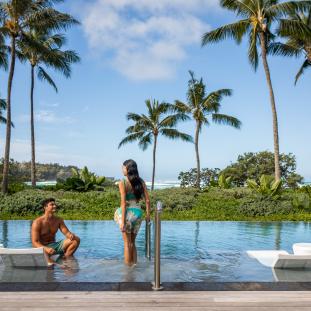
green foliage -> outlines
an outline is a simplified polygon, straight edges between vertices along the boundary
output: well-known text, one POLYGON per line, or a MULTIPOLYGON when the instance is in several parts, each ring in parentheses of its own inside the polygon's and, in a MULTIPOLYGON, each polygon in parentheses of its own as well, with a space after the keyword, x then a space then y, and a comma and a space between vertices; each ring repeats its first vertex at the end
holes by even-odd
POLYGON ((196 189, 192 188, 171 188, 167 189, 159 190, 151 192, 151 201, 155 205, 157 201, 161 201, 163 203, 163 207, 165 211, 180 211, 191 210, 195 204, 199 195, 199 193, 196 189))
MULTIPOLYGON (((151 196, 151 205, 153 209, 158 200, 162 201, 164 205, 162 220, 217 220, 240 221, 246 220, 250 221, 271 220, 296 220, 311 221, 311 208, 306 205, 308 193, 290 190, 283 191, 282 195, 273 197, 260 195, 247 188, 239 188, 223 189, 216 187, 210 187, 205 191, 199 191, 193 188, 174 188, 152 191, 151 196)), ((42 200, 49 197, 54 197, 58 206, 58 215, 66 219, 97 220, 112 220, 116 209, 120 204, 119 191, 115 187, 107 188, 103 191, 76 192, 59 190, 54 192, 37 189, 29 189, 10 195, 0 195, 0 219, 32 219, 43 213, 41 206, 42 200)))
POLYGON ((296 190, 296 192, 301 193, 305 193, 309 195, 311 198, 311 186, 309 185, 301 187, 300 188, 296 190))
POLYGON ((238 212, 246 216, 256 217, 260 216, 281 215, 287 215, 293 212, 293 208, 290 200, 286 199, 276 199, 270 196, 256 195, 258 196, 253 196, 243 199, 238 209, 238 212))
MULTIPOLYGON (((234 185, 239 186, 245 186, 247 179, 252 179, 259 183, 259 180, 262 175, 274 175, 274 155, 272 152, 265 151, 261 152, 255 153, 250 152, 239 155, 237 161, 226 168, 220 173, 224 174, 226 176, 232 176, 232 181, 234 185)), ((285 187, 296 188, 298 184, 302 181, 302 177, 296 173, 296 157, 292 153, 288 154, 280 154, 280 166, 282 178, 283 183, 285 187)))
POLYGON ((102 190, 104 189, 103 185, 105 181, 105 177, 103 176, 96 176, 95 173, 91 173, 86 166, 82 170, 78 170, 74 168, 72 170, 72 177, 67 178, 65 181, 58 181, 57 185, 56 186, 57 189, 63 189, 69 191, 73 191, 84 192, 94 190, 102 190))
POLYGON ((31 188, 24 183, 10 183, 9 186, 8 192, 9 194, 13 194, 17 192, 24 191, 26 189, 31 188))
MULTIPOLYGON (((202 169, 200 174, 201 178, 201 184, 202 188, 206 188, 207 187, 216 185, 218 182, 218 176, 220 169, 216 168, 213 169, 205 168, 203 169, 202 169)), ((193 168, 186 172, 180 172, 178 178, 179 181, 180 179, 180 183, 181 187, 195 187, 196 185, 197 173, 197 168, 193 168)))
POLYGON ((304 193, 297 193, 293 195, 292 203, 293 207, 299 209, 306 209, 310 208, 310 196, 308 194, 304 193))
POLYGON ((254 180, 247 180, 247 184, 250 189, 254 190, 263 195, 272 197, 280 194, 282 190, 282 180, 276 181, 274 177, 270 175, 261 175, 259 184, 254 180))
POLYGON ((218 186, 223 189, 228 189, 232 187, 232 178, 231 176, 227 177, 226 178, 224 174, 220 174, 218 181, 218 186))

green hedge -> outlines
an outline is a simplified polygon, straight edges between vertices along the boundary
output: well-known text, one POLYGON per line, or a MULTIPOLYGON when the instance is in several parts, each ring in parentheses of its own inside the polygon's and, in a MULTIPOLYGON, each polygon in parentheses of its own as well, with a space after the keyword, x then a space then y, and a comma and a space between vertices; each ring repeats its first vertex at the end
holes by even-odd
MULTIPOLYGON (((221 189, 217 188, 210 188, 204 191, 198 191, 192 188, 170 188, 172 189, 156 190, 151 193, 151 197, 152 207, 159 200, 163 202, 164 208, 162 218, 169 220, 311 220, 311 213, 310 202, 311 192, 307 190, 288 190, 283 192, 280 196, 273 198, 259 195, 246 188, 221 189)), ((28 189, 6 196, 0 194, 0 219, 30 219, 42 213, 41 203, 43 199, 50 197, 54 197, 59 207, 59 215, 67 219, 80 219, 109 220, 113 219, 115 209, 120 205, 120 199, 118 190, 114 188, 107 188, 102 192, 98 192, 94 191, 83 193, 64 191, 56 191, 36 190, 28 189)))

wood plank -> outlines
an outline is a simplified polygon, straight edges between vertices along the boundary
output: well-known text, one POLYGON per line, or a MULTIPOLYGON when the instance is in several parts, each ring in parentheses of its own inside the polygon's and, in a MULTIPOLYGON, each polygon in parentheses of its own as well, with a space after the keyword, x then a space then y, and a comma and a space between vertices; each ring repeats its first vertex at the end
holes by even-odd
POLYGON ((155 310, 159 311, 163 310, 174 311, 192 310, 225 311, 231 310, 234 311, 242 310, 257 311, 311 311, 311 292, 306 291, 300 292, 191 292, 177 292, 172 292, 18 292, 0 293, 0 311, 40 311, 55 310, 56 305, 61 307, 63 311, 98 310, 102 311, 104 309, 113 310, 136 311, 146 310, 151 311, 155 310))

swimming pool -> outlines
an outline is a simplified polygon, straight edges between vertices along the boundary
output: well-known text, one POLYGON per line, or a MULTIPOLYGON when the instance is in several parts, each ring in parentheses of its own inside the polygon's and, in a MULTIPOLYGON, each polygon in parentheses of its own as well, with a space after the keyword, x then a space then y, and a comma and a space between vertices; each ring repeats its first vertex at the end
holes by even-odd
MULTIPOLYGON (((161 276, 163 282, 236 282, 311 281, 311 271, 272 270, 261 265, 255 260, 248 258, 246 251, 254 249, 282 249, 292 252, 292 244, 298 242, 311 242, 310 233, 311 223, 301 222, 190 222, 162 221, 161 276)), ((23 281, 32 282, 149 282, 153 280, 153 263, 144 258, 145 250, 144 224, 137 237, 138 263, 136 267, 128 268, 123 265, 123 242, 118 228, 113 221, 67 221, 68 228, 81 237, 81 245, 75 256, 75 260, 68 261, 65 269, 55 268, 51 270, 11 269, 0 266, 0 282, 19 282, 23 281)), ((0 221, 0 242, 6 247, 31 247, 30 234, 31 221, 0 221)), ((62 238, 60 233, 57 238, 62 238)))

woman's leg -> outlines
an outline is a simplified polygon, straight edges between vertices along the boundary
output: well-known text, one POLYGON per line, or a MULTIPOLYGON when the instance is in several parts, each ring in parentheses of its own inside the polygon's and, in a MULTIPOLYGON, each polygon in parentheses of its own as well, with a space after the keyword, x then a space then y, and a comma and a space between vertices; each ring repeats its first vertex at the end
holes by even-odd
POLYGON ((137 262, 137 251, 135 243, 135 241, 137 234, 136 234, 132 232, 131 234, 132 250, 132 258, 133 264, 136 264, 137 262))
POLYGON ((131 265, 133 260, 132 257, 131 240, 131 234, 129 233, 123 232, 122 234, 124 242, 124 260, 125 264, 130 265, 131 265))

